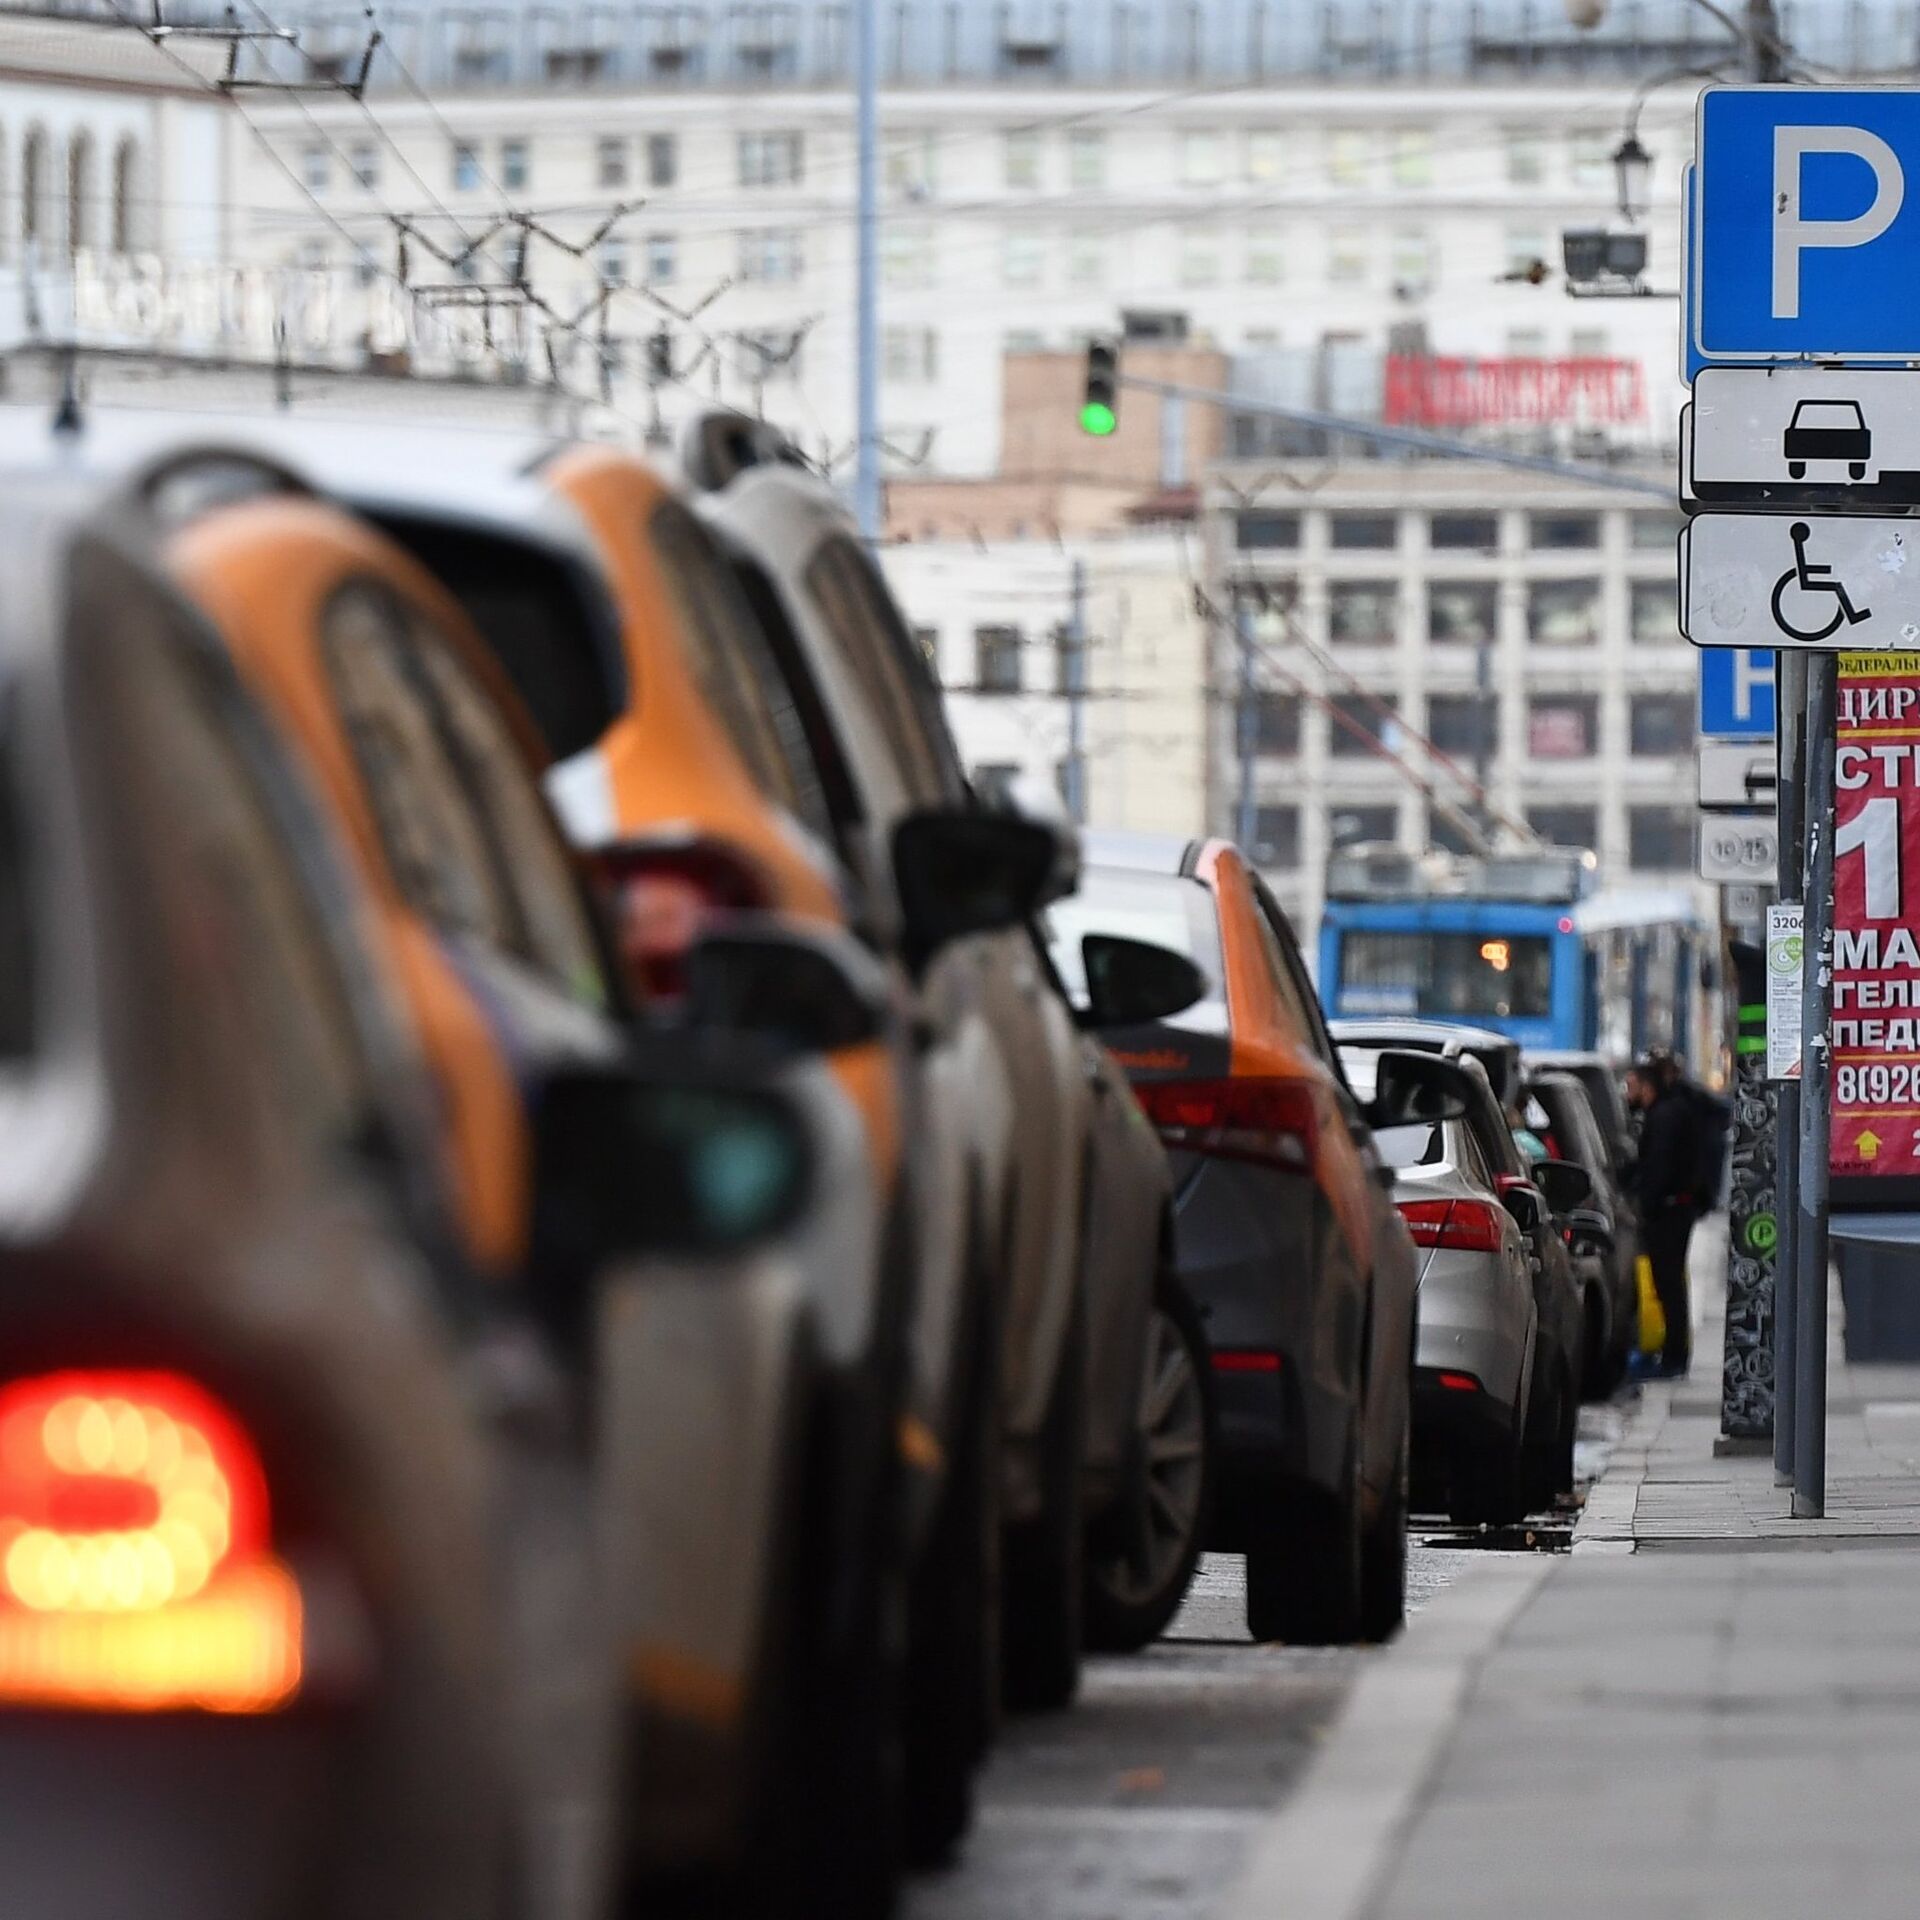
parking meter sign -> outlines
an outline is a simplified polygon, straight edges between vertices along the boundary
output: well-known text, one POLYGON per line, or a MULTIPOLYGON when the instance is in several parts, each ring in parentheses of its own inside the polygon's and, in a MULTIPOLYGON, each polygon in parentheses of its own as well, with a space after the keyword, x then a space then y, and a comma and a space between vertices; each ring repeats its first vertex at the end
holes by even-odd
POLYGON ((1681 628, 1688 640, 1701 647, 1760 647, 1832 652, 1907 651, 1920 646, 1920 521, 1899 518, 1701 513, 1691 519, 1681 536, 1681 628))

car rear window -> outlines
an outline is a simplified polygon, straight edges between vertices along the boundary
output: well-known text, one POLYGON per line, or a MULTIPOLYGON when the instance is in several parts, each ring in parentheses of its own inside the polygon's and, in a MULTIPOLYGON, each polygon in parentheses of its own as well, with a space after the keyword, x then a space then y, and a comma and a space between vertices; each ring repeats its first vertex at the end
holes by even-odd
POLYGON ((1090 867, 1083 870, 1079 892, 1047 909, 1046 928, 1050 952, 1069 1001, 1078 1007, 1086 1003, 1086 984, 1080 944, 1084 934, 1099 933, 1142 941, 1176 951, 1192 961, 1207 981, 1209 1003, 1222 997, 1223 963, 1213 896, 1199 882, 1176 875, 1143 873, 1127 869, 1090 867))
POLYGON ((20 782, 16 714, 4 695, 0 695, 0 1061, 24 1060, 32 1048, 34 971, 27 863, 28 840, 20 782))
POLYGON ((538 543, 408 515, 381 514, 377 520, 455 595, 517 692, 555 761, 565 760, 595 745, 629 704, 629 683, 612 610, 587 573, 538 543))
MULTIPOLYGON (((1439 1125, 1415 1124, 1375 1129, 1372 1138, 1384 1162, 1397 1170, 1440 1163, 1445 1146, 1439 1125)), ((1352 1092, 1362 1104, 1372 1099, 1377 1081, 1378 1053, 1357 1047, 1341 1047, 1340 1060, 1352 1092)))

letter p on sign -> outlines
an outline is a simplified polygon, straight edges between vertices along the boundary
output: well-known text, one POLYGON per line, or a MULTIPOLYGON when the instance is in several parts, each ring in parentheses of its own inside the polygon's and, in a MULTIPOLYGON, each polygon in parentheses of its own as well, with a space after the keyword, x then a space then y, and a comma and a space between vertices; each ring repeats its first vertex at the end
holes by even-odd
POLYGON ((1896 155, 1883 139, 1865 129, 1851 126, 1779 125, 1774 129, 1772 312, 1775 319, 1795 319, 1800 315, 1800 268, 1802 251, 1814 248, 1842 249, 1863 246, 1883 235, 1899 212, 1904 200, 1904 175, 1896 155), (1872 171, 1875 183, 1874 199, 1862 213, 1839 220, 1808 220, 1801 217, 1802 158, 1809 153, 1846 154, 1862 160, 1872 171))

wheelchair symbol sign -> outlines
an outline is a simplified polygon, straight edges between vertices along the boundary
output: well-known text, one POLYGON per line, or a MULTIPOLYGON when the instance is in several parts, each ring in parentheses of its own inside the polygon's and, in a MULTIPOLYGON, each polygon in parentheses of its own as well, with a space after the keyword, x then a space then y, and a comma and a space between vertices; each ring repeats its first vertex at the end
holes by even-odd
POLYGON ((1843 582, 1832 578, 1833 567, 1811 561, 1806 553, 1812 530, 1803 520, 1790 526, 1794 560, 1775 584, 1770 601, 1774 619, 1785 634, 1806 644, 1816 644, 1835 634, 1843 624, 1852 625, 1870 617, 1871 608, 1855 607, 1843 582), (1827 603, 1823 613, 1816 602, 1827 603))

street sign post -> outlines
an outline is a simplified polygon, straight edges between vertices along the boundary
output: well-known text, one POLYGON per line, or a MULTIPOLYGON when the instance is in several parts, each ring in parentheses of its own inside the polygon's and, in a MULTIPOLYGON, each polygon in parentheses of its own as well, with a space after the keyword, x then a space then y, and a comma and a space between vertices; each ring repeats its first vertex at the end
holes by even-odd
POLYGON ((1840 651, 1911 650, 1920 646, 1920 522, 1900 518, 1701 513, 1691 518, 1680 539, 1681 630, 1695 645, 1840 651))
POLYGON ((1701 823, 1698 866, 1700 879, 1719 884, 1762 883, 1772 878, 1778 864, 1778 832, 1773 819, 1756 816, 1705 815, 1701 823))
POLYGON ((1781 510, 1825 506, 1848 512, 1920 505, 1920 371, 1888 368, 1708 367, 1698 376, 1683 445, 1688 496, 1700 504, 1781 510))
POLYGON ((1774 656, 1770 649, 1734 648, 1701 648, 1698 666, 1698 733, 1706 739, 1770 740, 1775 733, 1776 703, 1774 656))
POLYGON ((1794 87, 1710 87, 1699 98, 1694 186, 1691 345, 1705 361, 1756 362, 1816 358, 1857 363, 1920 360, 1920 306, 1910 296, 1920 265, 1920 191, 1920 128, 1920 90, 1794 87))
POLYGON ((1703 809, 1742 811, 1772 806, 1777 778, 1775 756, 1770 745, 1750 745, 1735 741, 1701 740, 1696 750, 1699 804, 1703 809))

